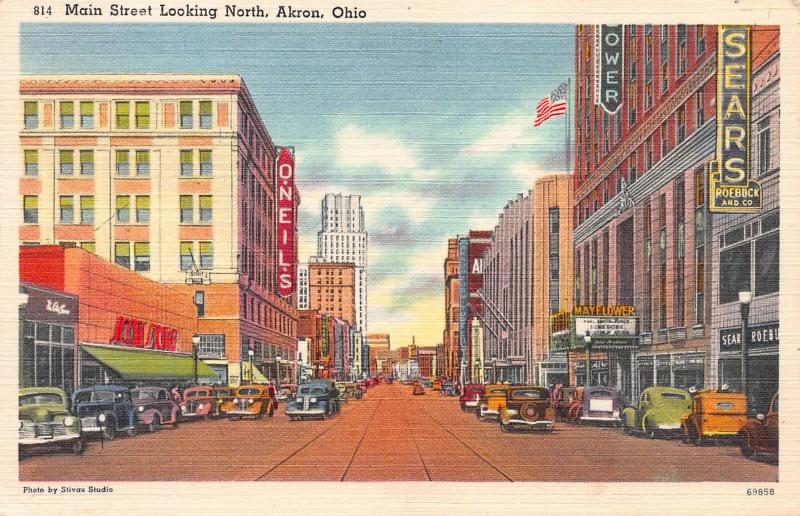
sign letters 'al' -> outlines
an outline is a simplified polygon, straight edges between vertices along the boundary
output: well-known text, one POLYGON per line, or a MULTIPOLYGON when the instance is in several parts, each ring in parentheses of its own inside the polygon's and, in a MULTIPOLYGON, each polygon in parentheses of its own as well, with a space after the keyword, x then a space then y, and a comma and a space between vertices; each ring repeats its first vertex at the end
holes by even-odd
POLYGON ((718 33, 717 100, 717 148, 716 159, 709 164, 709 210, 715 212, 739 213, 756 212, 762 210, 762 189, 759 182, 750 178, 750 104, 751 88, 750 73, 751 63, 750 26, 720 25, 718 33))
POLYGON ((599 25, 600 36, 599 59, 599 94, 596 99, 604 110, 609 114, 615 114, 621 106, 622 100, 622 78, 624 59, 624 31, 622 25, 599 25))
POLYGON ((284 297, 289 297, 295 292, 296 278, 295 236, 296 218, 294 199, 295 195, 295 185, 294 181, 295 167, 293 155, 289 148, 284 147, 280 149, 276 164, 278 197, 277 202, 277 240, 276 244, 278 260, 278 293, 284 297))

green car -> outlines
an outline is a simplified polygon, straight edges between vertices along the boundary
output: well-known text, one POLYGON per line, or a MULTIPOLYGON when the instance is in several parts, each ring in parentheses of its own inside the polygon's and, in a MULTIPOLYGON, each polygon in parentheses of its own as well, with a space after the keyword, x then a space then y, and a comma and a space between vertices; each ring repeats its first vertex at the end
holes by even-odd
POLYGON ((22 455, 28 449, 51 446, 65 448, 79 455, 83 450, 83 441, 81 437, 81 424, 79 418, 70 415, 67 406, 67 396, 63 390, 50 387, 33 387, 20 389, 19 394, 19 451, 22 455))
POLYGON ((680 434, 682 417, 690 413, 692 401, 689 393, 681 389, 669 387, 657 387, 646 388, 641 395, 638 408, 628 407, 624 409, 621 416, 624 433, 642 433, 650 437, 654 437, 658 434, 680 434))

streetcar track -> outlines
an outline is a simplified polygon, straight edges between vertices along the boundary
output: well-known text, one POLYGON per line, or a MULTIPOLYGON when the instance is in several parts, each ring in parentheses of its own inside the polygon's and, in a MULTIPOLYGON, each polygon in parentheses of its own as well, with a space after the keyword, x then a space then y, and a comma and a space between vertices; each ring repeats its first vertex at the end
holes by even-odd
POLYGON ((408 431, 411 435, 413 444, 426 475, 428 481, 432 481, 431 475, 425 462, 423 458, 417 442, 416 436, 411 430, 411 426, 408 419, 406 410, 403 413, 403 418, 406 424, 408 431))
POLYGON ((422 411, 427 415, 438 425, 459 442, 463 446, 472 452, 477 457, 496 471, 509 482, 515 482, 512 478, 506 474, 499 468, 474 449, 454 433, 446 426, 437 419, 427 410, 423 408, 422 411))
POLYGON ((257 481, 261 480, 294 457, 296 455, 325 434, 334 426, 334 421, 328 418, 328 425, 324 430, 308 441, 302 446, 278 463, 274 465, 264 473, 252 480, 257 481))
POLYGON ((370 427, 378 408, 383 401, 379 398, 368 420, 363 433, 360 438, 346 467, 340 479, 340 483, 344 481, 352 465, 356 455, 370 427))

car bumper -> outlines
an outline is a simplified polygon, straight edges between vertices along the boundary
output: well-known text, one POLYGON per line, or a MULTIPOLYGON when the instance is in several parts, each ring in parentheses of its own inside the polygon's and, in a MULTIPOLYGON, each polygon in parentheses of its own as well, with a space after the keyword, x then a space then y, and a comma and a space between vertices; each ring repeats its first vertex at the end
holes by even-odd
POLYGON ((660 431, 677 431, 681 430, 681 428, 680 424, 659 424, 656 428, 660 431))
POLYGON ((554 422, 549 420, 528 421, 521 419, 510 419, 506 424, 512 425, 516 425, 525 426, 532 428, 542 428, 549 429, 553 427, 554 422))
POLYGON ((288 416, 320 416, 325 414, 325 409, 320 408, 308 409, 288 409, 288 407, 284 413, 288 416))
POLYGON ((257 412, 248 411, 236 410, 227 410, 229 411, 225 411, 225 415, 232 416, 257 416, 260 414, 257 412))
POLYGON ((187 413, 183 412, 179 414, 181 417, 186 419, 193 418, 201 418, 205 417, 208 413, 196 413, 198 412, 192 413, 187 413))
POLYGON ((581 416, 579 419, 582 421, 587 421, 608 422, 618 422, 622 419, 618 416, 581 416))
POLYGON ((19 446, 29 446, 46 445, 56 443, 63 443, 78 440, 81 438, 80 434, 68 434, 70 435, 56 436, 48 438, 43 437, 33 438, 19 438, 19 446))
POLYGON ((474 400, 466 400, 468 401, 464 401, 463 403, 465 407, 476 408, 478 407, 478 401, 474 400))

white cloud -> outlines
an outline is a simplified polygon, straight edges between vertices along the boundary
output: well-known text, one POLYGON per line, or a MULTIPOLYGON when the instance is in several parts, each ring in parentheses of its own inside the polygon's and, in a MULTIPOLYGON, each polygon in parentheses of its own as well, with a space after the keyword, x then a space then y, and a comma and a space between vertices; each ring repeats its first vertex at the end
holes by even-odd
POLYGON ((392 136, 371 133, 353 125, 347 125, 338 132, 337 139, 338 152, 337 159, 339 165, 349 167, 379 167, 389 171, 406 171, 415 169, 419 167, 419 162, 414 147, 392 136))
POLYGON ((495 154, 507 151, 518 146, 532 146, 537 140, 533 125, 533 119, 531 114, 525 113, 515 113, 507 115, 502 123, 495 126, 482 138, 463 149, 461 153, 464 156, 475 156, 483 154, 495 154))

